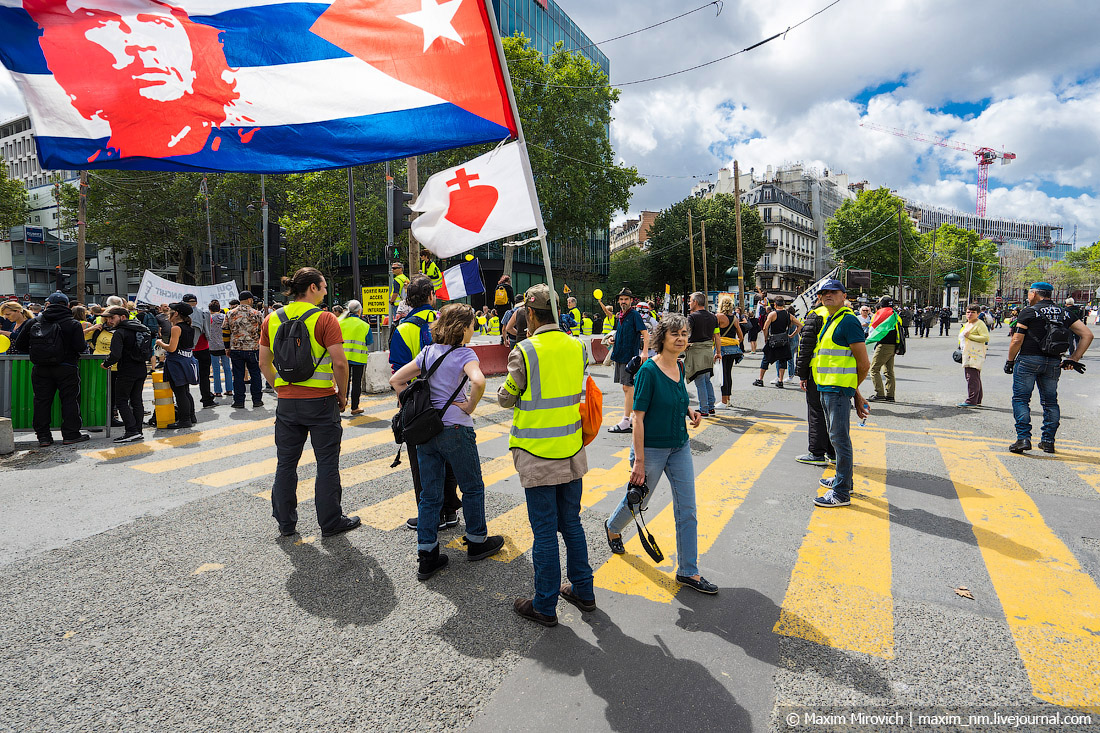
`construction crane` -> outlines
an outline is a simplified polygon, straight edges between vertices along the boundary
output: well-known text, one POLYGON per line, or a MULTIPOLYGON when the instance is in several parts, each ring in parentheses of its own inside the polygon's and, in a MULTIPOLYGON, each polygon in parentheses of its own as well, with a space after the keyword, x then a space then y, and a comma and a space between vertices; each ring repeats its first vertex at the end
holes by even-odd
POLYGON ((986 212, 986 203, 988 187, 988 167, 995 161, 1000 159, 1002 165, 1006 165, 1017 158, 1015 153, 1000 152, 988 147, 980 147, 942 137, 938 137, 930 135, 888 127, 869 122, 862 122, 859 126, 901 137, 955 150, 971 153, 975 158, 978 165, 978 176, 976 209, 978 217, 984 217, 986 212))

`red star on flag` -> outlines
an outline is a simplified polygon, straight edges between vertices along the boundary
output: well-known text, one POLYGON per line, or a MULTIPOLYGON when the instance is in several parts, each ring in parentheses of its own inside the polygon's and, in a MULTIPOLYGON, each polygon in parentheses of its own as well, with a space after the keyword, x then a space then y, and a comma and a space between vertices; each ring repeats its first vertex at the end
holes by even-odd
POLYGON ((516 132, 490 21, 483 0, 337 0, 320 16, 311 28, 312 32, 398 80, 426 91, 471 113, 516 132))

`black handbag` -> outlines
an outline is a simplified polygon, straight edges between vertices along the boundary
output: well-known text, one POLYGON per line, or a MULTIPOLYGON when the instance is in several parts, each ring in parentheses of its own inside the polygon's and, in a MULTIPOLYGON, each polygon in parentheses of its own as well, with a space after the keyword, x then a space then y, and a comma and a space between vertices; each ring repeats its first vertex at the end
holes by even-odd
POLYGON ((424 444, 441 433, 444 428, 442 417, 446 409, 451 405, 467 383, 468 377, 464 375, 459 385, 441 409, 437 409, 432 405, 430 397, 430 378, 442 363, 459 345, 455 345, 441 356, 422 377, 412 382, 399 396, 399 409, 391 421, 395 442, 400 446, 391 468, 400 464, 401 444, 416 445, 424 444))

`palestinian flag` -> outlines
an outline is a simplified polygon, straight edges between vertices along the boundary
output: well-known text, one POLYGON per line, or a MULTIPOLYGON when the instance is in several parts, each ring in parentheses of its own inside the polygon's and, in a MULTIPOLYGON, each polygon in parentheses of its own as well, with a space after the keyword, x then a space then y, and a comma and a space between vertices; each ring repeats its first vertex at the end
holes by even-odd
POLYGON ((866 340, 867 344, 872 344, 877 343, 893 331, 900 327, 900 320, 893 308, 885 307, 887 308, 880 308, 875 314, 870 324, 869 334, 866 340))

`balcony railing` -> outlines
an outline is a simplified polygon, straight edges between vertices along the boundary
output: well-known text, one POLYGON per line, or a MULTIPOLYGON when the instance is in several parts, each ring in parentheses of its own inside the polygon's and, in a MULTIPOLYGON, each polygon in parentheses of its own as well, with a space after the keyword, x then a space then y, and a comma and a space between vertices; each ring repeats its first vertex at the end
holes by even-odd
POLYGON ((811 227, 806 226, 790 218, 781 215, 774 218, 772 223, 780 223, 787 226, 812 236, 817 237, 817 231, 811 227))
POLYGON ((776 274, 786 274, 798 276, 813 277, 813 271, 809 269, 786 265, 766 264, 761 264, 756 267, 756 272, 776 274))

